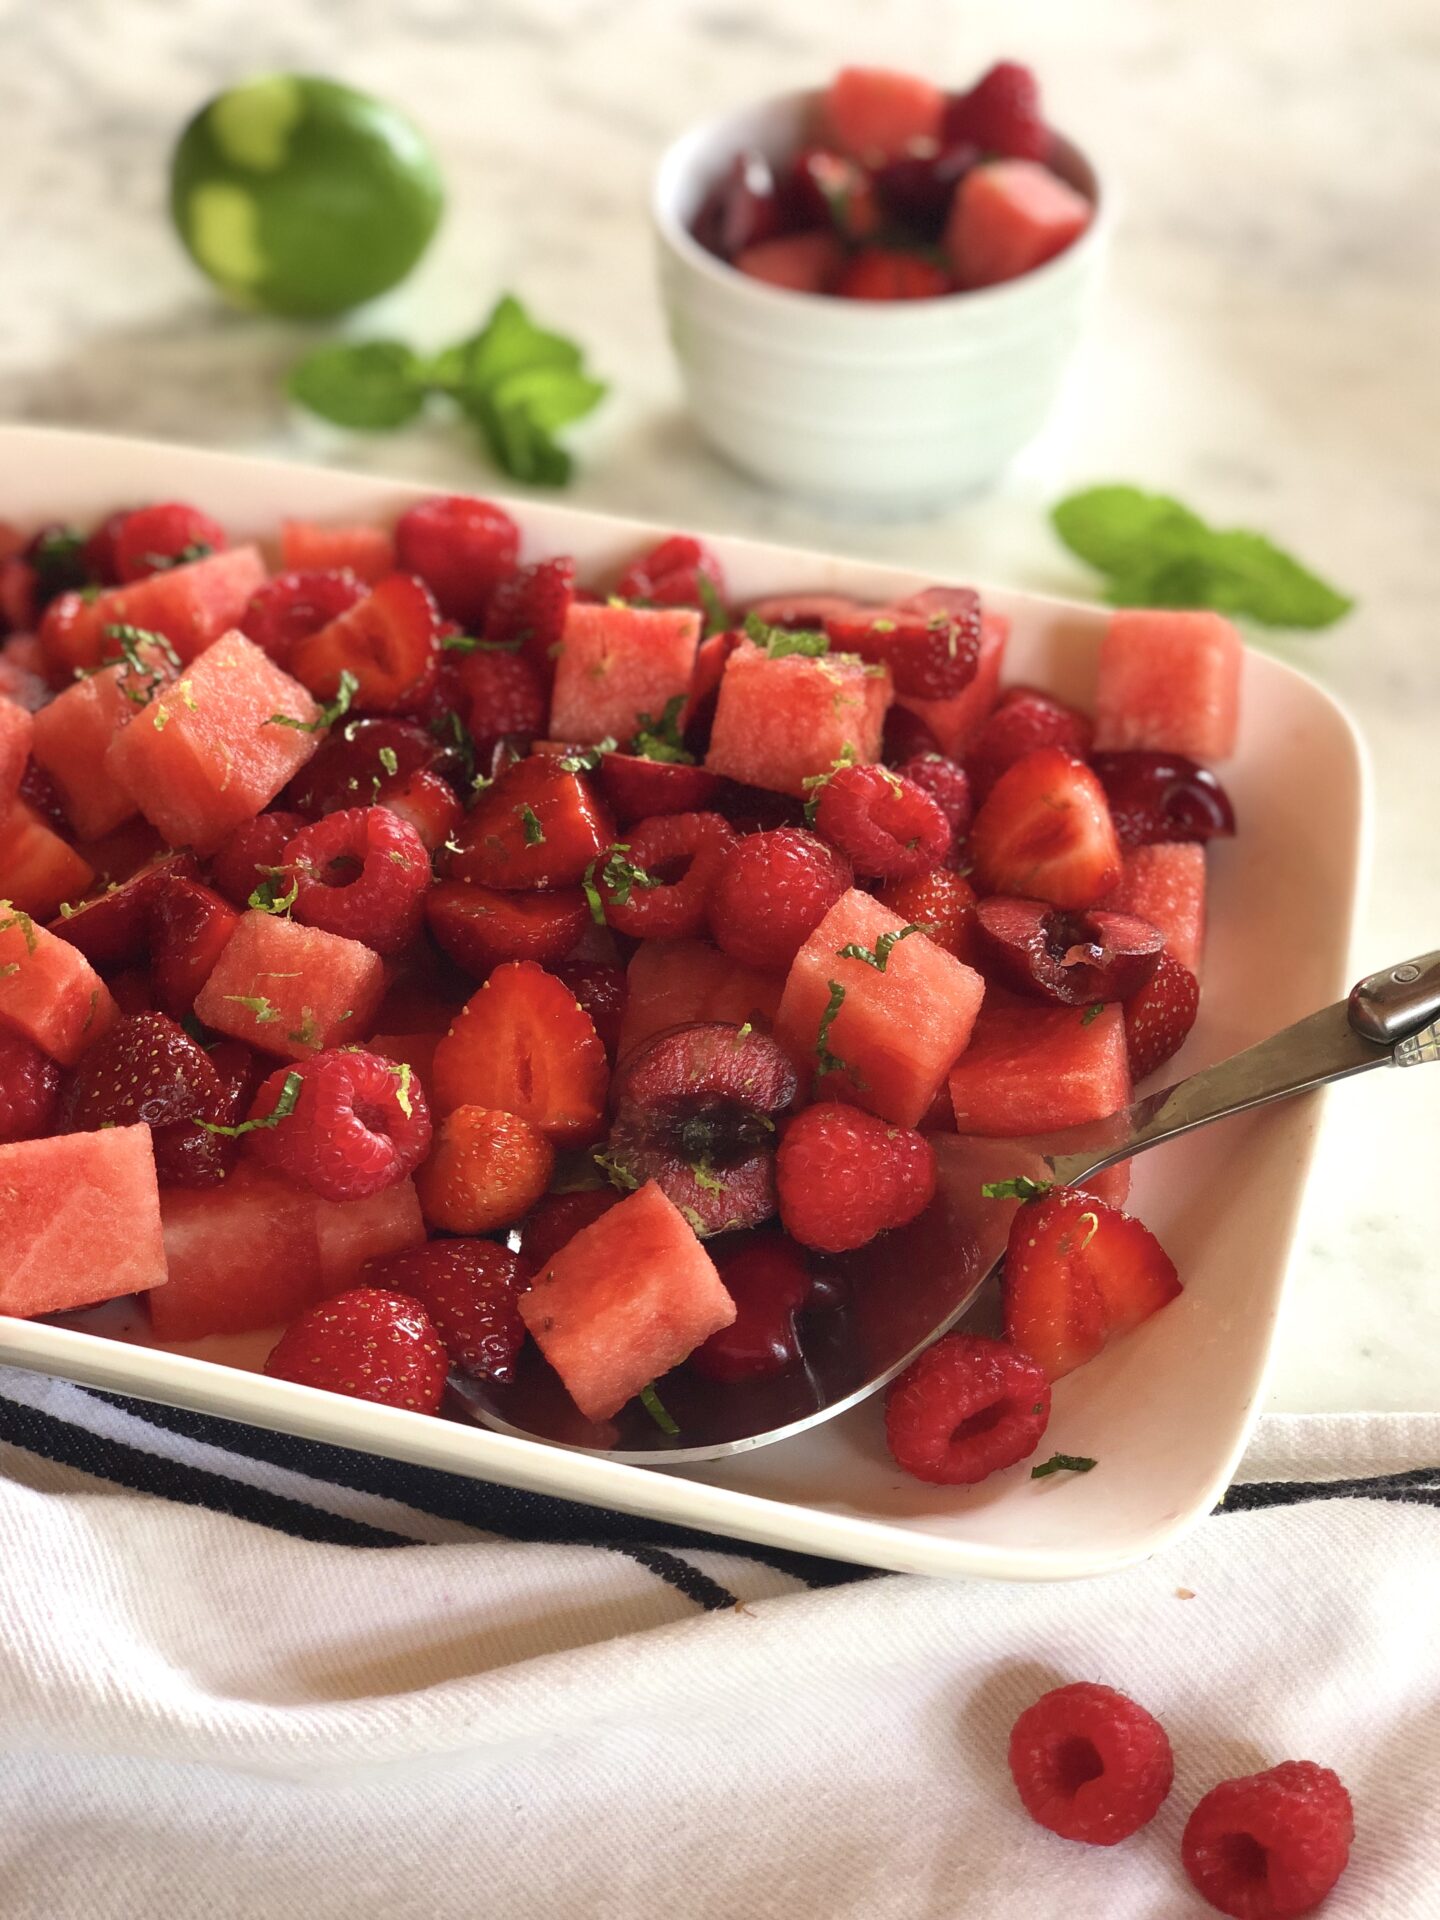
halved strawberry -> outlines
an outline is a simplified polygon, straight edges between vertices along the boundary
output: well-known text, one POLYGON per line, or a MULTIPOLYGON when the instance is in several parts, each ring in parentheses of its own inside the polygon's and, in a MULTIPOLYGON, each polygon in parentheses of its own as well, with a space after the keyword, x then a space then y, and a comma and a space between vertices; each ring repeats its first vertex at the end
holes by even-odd
POLYGON ((341 672, 349 672, 358 683, 352 704, 357 712, 388 712, 423 694, 437 668, 439 617, 428 587, 410 574, 394 573, 379 582, 367 597, 322 628, 294 642, 286 669, 320 700, 333 700, 339 690, 341 672))
POLYGON ((162 1010, 178 1018, 193 1010, 194 1002, 238 924, 241 916, 218 892, 192 879, 170 879, 155 894, 150 911, 150 947, 155 996, 162 1010))
POLYGON ((1085 716, 1038 689, 1014 685, 1001 696, 964 760, 977 800, 983 800, 1003 772, 1025 755, 1047 745, 1062 748, 1079 758, 1088 758, 1094 732, 1093 723, 1085 716))
POLYGON ((856 654, 870 663, 889 666, 897 694, 924 699, 946 699, 960 693, 975 676, 980 653, 981 619, 979 598, 971 591, 945 609, 908 609, 896 606, 878 608, 857 614, 826 618, 825 629, 834 650, 856 654))
POLYGON ((241 1086, 232 1059, 215 1062, 174 1021, 159 1013, 141 1012, 125 1016, 85 1051, 63 1089, 60 1122, 64 1131, 89 1132, 103 1127, 144 1122, 152 1129, 157 1175, 162 1184, 204 1187, 220 1184, 235 1163, 237 1144, 195 1122, 235 1123, 241 1086))
POLYGON ((620 753, 605 754, 597 771, 598 784, 620 824, 655 815, 700 811, 711 807, 722 783, 719 776, 699 765, 687 765, 620 753))
POLYGON ((535 755, 509 765, 481 795, 456 835, 448 872, 453 879, 507 890, 570 887, 580 884, 589 865, 614 841, 614 827, 607 810, 583 775, 566 770, 557 756, 535 755))
POLYGON ((620 1036, 628 997, 628 978, 624 967, 595 959, 573 959, 557 963, 552 970, 571 989, 580 1005, 590 1016, 613 1064, 618 1054, 620 1036))
POLYGON ((1151 1232, 1138 1221, 1090 1195, 1073 1189, 1057 1188, 1022 1205, 1012 1223, 1003 1271, 1002 1288, 1006 1338, 1041 1366, 1050 1380, 1058 1379, 1095 1356, 1108 1341, 1131 1330, 1181 1292, 1174 1264, 1151 1232))
POLYGON ((981 889, 1076 908, 1092 905, 1116 884, 1122 868, 1120 849, 1103 789, 1092 771, 1063 750, 1050 746, 1026 755, 1003 774, 975 817, 970 844, 981 889))
POLYGON ((517 569, 495 589, 486 614, 484 636, 487 641, 514 647, 540 672, 547 685, 554 678, 554 649, 560 644, 569 608, 574 600, 575 561, 566 556, 558 556, 517 569))
POLYGON ((727 661, 743 636, 737 631, 725 631, 703 639, 698 650, 692 675, 690 695, 680 720, 685 747, 698 758, 702 758, 708 746, 721 682, 727 661))
POLYGON ((517 961, 497 966, 483 987, 468 1000, 436 1049, 432 1093, 437 1113, 444 1115, 463 1105, 518 1115, 554 1141, 581 1144, 598 1138, 603 1128, 609 1074, 605 1051, 592 1022, 564 983, 531 961, 517 961))
POLYGON ((151 909, 158 894, 173 881, 196 879, 199 871, 193 855, 183 851, 166 852, 115 887, 81 903, 71 914, 61 916, 49 924, 49 930, 75 947, 98 969, 102 971, 134 965, 146 956, 150 945, 151 909))
POLYGON ((437 771, 421 769, 383 795, 378 803, 408 822, 414 827, 427 851, 433 853, 447 841, 463 820, 463 810, 453 788, 437 771))
POLYGON ((1193 1026, 1199 1006, 1199 987, 1195 975, 1166 950, 1149 982, 1124 1003, 1124 1025, 1132 1077, 1137 1082, 1160 1067, 1178 1051, 1193 1026))
POLYGON ((447 954, 469 972, 481 977, 501 961, 527 959, 543 964, 560 960, 571 951, 591 920, 585 894, 577 887, 545 892, 509 892, 452 881, 436 883, 426 897, 426 917, 433 937, 447 954))

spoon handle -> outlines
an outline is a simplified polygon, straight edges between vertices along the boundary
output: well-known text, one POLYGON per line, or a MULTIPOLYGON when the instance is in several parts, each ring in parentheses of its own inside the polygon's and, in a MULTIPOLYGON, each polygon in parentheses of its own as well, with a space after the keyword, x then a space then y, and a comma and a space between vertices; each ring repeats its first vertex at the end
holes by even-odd
POLYGON ((1368 976, 1347 997, 1230 1058, 1140 1100, 1110 1124, 1115 1131, 1109 1144, 1050 1158, 1057 1181, 1067 1184, 1162 1142, 1225 1117, 1387 1064, 1411 1065, 1440 1057, 1440 1039, 1434 1027, 1440 1012, 1440 955, 1439 951, 1368 976))

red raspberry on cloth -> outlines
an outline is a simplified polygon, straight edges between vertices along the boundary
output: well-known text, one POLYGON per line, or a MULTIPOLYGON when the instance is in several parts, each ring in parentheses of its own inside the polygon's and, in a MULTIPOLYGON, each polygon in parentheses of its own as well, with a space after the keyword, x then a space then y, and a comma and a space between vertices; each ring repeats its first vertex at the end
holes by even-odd
POLYGON ((52 1130, 60 1086, 60 1068, 44 1052, 19 1033, 0 1031, 0 1144, 38 1138, 52 1130))
POLYGON ((1009 1738, 1009 1768, 1024 1806, 1034 1821, 1065 1839, 1106 1847, 1129 1837, 1152 1819, 1172 1788, 1173 1758, 1169 1739, 1157 1718, 1124 1694, 1101 1684, 1076 1683, 1047 1691, 1017 1718, 1009 1738))
POLYGON ((780 1219, 794 1239, 819 1251, 838 1252, 863 1246, 883 1230, 903 1226, 916 1217, 934 1196, 936 1171, 934 1149, 921 1133, 889 1123, 850 1105, 824 1100, 805 1109, 786 1129, 776 1158, 780 1219))
POLYGON ((459 1238, 435 1242, 364 1262, 360 1277, 365 1285, 409 1296, 422 1303, 453 1364, 477 1378, 507 1381, 514 1377, 514 1361, 526 1334, 516 1303, 527 1273, 516 1253, 492 1240, 459 1238))
POLYGON ((468 496, 436 496, 419 502, 402 514, 395 528, 396 565, 403 571, 418 575, 430 589, 441 613, 471 633, 482 632, 489 605, 501 583, 514 572, 519 550, 519 529, 509 514, 494 504, 468 496))
POLYGON ((854 882, 848 858, 814 834, 794 826, 746 835, 725 855, 709 902, 710 935, 731 958, 756 968, 778 970, 789 967, 800 947, 829 910, 854 882))
POLYGON ((1041 1369, 1005 1343, 980 1336, 950 1334, 938 1341, 896 1379, 886 1396, 886 1441, 897 1464, 917 1478, 935 1484, 974 1484, 1032 1454, 1045 1430, 1050 1412, 1050 1388, 1041 1369))
POLYGON ((973 814, 973 802, 969 778, 961 764, 938 753, 921 753, 894 767, 897 775, 919 786, 937 802, 949 823, 955 840, 961 840, 968 830, 973 814))
POLYGON ((692 937, 704 928, 709 901, 723 861, 736 839, 732 827, 719 813, 699 812, 654 816, 629 829, 627 842, 614 848, 606 860, 597 863, 598 886, 607 923, 620 933, 639 939, 692 937))
POLYGON ((419 1083, 406 1067, 358 1049, 324 1051, 298 1065, 281 1068, 270 1074, 256 1093, 247 1121, 249 1150, 258 1160, 329 1201, 348 1201, 367 1197, 398 1183, 415 1170, 430 1148, 432 1131, 426 1100, 419 1083))
POLYGON ((1182 1841, 1182 1863, 1193 1885, 1214 1908, 1239 1920, 1283 1920, 1310 1912, 1324 1899, 1345 1870, 1354 1833, 1353 1809, 1349 1794, 1334 1771, 1309 1761, 1286 1761, 1268 1770, 1218 1783, 1198 1802, 1187 1822, 1182 1841))
POLYGON ((306 1311, 286 1330, 264 1364, 269 1376, 429 1414, 438 1411, 448 1372, 447 1355, 423 1306, 412 1297, 364 1286, 337 1295, 306 1311))
POLYGON ((908 779, 878 765, 841 766, 820 786, 815 814, 815 830, 848 857, 857 873, 869 878, 894 879, 923 872, 944 862, 954 842, 950 824, 938 800, 908 779))
POLYGON ((1162 951, 1156 970, 1147 983, 1124 1003, 1124 1023, 1132 1080, 1137 1082, 1164 1065, 1180 1048, 1194 1024, 1199 1004, 1199 986, 1194 974, 1166 951, 1162 951))
MULTIPOLYGON (((344 809, 303 827, 286 845, 283 863, 298 889, 293 905, 294 916, 300 923, 362 942, 378 954, 395 954, 417 936, 423 915, 425 894, 432 878, 429 856, 415 828, 386 807, 344 809)), ((285 889, 279 875, 281 898, 285 889)))

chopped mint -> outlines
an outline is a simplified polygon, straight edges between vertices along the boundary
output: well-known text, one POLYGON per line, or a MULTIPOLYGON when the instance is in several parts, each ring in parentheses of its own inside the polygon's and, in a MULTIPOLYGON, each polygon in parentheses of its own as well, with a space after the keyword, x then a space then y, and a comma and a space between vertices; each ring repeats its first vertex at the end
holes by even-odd
POLYGON ((528 846, 543 845, 546 837, 538 817, 531 806, 525 803, 517 809, 522 824, 524 843, 528 846))
POLYGON ((270 873, 251 893, 247 905, 252 909, 278 916, 288 916, 298 896, 298 875, 292 872, 289 888, 282 894, 279 890, 279 883, 289 869, 279 868, 270 873))
POLYGON ((1081 1018, 1081 1028, 1087 1028, 1103 1013, 1105 1004, 1103 1001, 1090 1004, 1083 1012, 1081 1018))
POLYGON ((303 1076, 297 1069, 286 1074, 279 1098, 273 1110, 267 1115, 247 1120, 237 1125, 231 1126, 200 1119, 195 1123, 208 1131, 227 1137, 239 1137, 253 1131, 273 1128, 294 1112, 303 1086, 303 1076))
POLYGON ((639 1396, 642 1405, 661 1431, 672 1437, 680 1435, 680 1428, 661 1402, 653 1386, 648 1384, 641 1392, 639 1396))
POLYGON ((192 541, 173 554, 167 553, 147 552, 143 558, 152 572, 168 571, 211 556, 215 551, 213 546, 203 541, 192 541))
POLYGON ((804 806, 804 817, 807 824, 813 825, 823 791, 836 774, 844 768, 855 764, 858 757, 857 750, 853 743, 846 742, 840 754, 824 772, 803 778, 802 787, 807 796, 804 806))
POLYGON ((435 738, 454 748, 460 756, 465 778, 471 781, 475 791, 479 791, 490 782, 477 774, 474 742, 464 722, 454 709, 448 709, 429 723, 428 730, 435 738))
POLYGON ((277 713, 270 715, 263 724, 271 724, 311 733, 318 733, 332 726, 348 712, 359 686, 359 680, 347 669, 341 669, 336 697, 327 705, 321 706, 315 720, 306 722, 289 715, 277 713))
POLYGON ((268 1024, 277 1021, 280 1015, 266 996, 226 995, 226 999, 246 1007, 252 1014, 258 1024, 268 1024))
MULTIPOLYGON (((612 843, 600 875, 600 882, 609 892, 616 904, 628 906, 633 888, 652 889, 665 884, 625 857, 629 850, 629 843, 612 843)), ((606 925, 605 900, 594 880, 598 861, 591 860, 581 883, 593 918, 597 925, 606 925)))
POLYGON ((399 1081, 396 1096, 398 1106, 407 1119, 413 1117, 413 1103, 410 1096, 410 1089, 412 1077, 412 1069, 408 1062, 399 1062, 392 1067, 399 1081))
POLYGON ((830 651, 829 637, 822 631, 794 631, 766 623, 753 613, 749 613, 744 622, 744 631, 747 637, 764 650, 770 658, 777 659, 796 654, 811 657, 821 657, 830 651))
POLYGON ((306 1006, 302 1008, 301 1027, 287 1033, 287 1038, 295 1044, 312 1049, 318 1049, 321 1037, 321 1033, 313 1008, 306 1006))
POLYGON ((382 339, 365 342, 327 344, 313 350, 291 370, 287 384, 291 397, 309 410, 338 425, 356 431, 394 431, 414 419, 423 407, 429 390, 424 364, 410 348, 400 341, 382 339))
POLYGON ((642 1184, 638 1177, 622 1162, 606 1150, 598 1149, 591 1156, 596 1167, 603 1173, 613 1186, 622 1191, 634 1191, 642 1184))
POLYGON ((1037 1181, 1028 1176, 1021 1175, 1013 1178, 983 1184, 981 1188, 982 1196, 991 1199, 1016 1199, 1026 1202, 1039 1199, 1053 1191, 1053 1183, 1037 1181))
POLYGON ((441 649, 468 655, 478 651, 513 654, 519 652, 523 644, 522 639, 496 640, 463 634, 442 636, 440 643, 441 649))
POLYGON ((562 770, 570 773, 593 772, 598 768, 604 756, 617 750, 617 743, 613 736, 607 736, 603 740, 590 746, 580 747, 560 757, 559 765, 562 770))
POLYGON ((1094 1469, 1099 1462, 1094 1458, 1056 1453, 1047 1460, 1031 1469, 1031 1479, 1040 1479, 1062 1472, 1084 1474, 1094 1469))
POLYGON ((73 527, 57 526, 45 530, 32 542, 27 557, 34 571, 40 600, 45 603, 65 592, 83 589, 89 580, 84 559, 85 536, 73 527))
POLYGON ((691 1166, 690 1170, 697 1185, 704 1191, 712 1193, 723 1193, 725 1183, 715 1175, 712 1165, 702 1158, 691 1166))
POLYGON ((399 766, 397 752, 391 747, 383 746, 378 751, 378 759, 385 772, 392 776, 397 775, 399 766))
POLYGON ((21 929, 28 955, 32 955, 36 952, 38 944, 33 919, 30 914, 16 907, 9 900, 0 900, 0 909, 9 909, 7 917, 0 921, 0 933, 15 925, 21 929))
POLYGON ((677 694, 668 700, 658 723, 648 712, 637 714, 639 725, 629 751, 640 757, 672 764, 695 765, 695 757, 685 749, 679 726, 679 717, 687 701, 686 694, 677 694))
POLYGON ((837 951, 837 957, 848 957, 862 962, 882 973, 886 971, 890 955, 896 945, 912 934, 933 934, 935 930, 933 923, 911 923, 899 929, 884 933, 878 937, 873 951, 858 943, 848 943, 837 951))
POLYGON ((729 630, 731 623, 730 613, 722 600, 716 584, 704 570, 699 569, 696 576, 696 585, 704 620, 703 636, 707 638, 729 630))
POLYGON ((832 980, 828 982, 829 998, 820 1020, 815 1050, 817 1062, 815 1078, 817 1085, 830 1072, 843 1072, 855 1079, 853 1071, 849 1064, 831 1050, 829 1044, 829 1032, 847 996, 843 985, 832 980))

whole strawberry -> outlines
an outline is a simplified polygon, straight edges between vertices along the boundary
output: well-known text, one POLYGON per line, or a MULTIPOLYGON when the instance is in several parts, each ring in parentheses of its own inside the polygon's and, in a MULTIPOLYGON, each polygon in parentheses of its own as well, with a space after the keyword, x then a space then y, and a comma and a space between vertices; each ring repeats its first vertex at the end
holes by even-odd
POLYGON ((201 1123, 226 1124, 233 1118, 234 1090, 201 1048, 175 1021, 161 1013, 141 1012, 125 1016, 85 1052, 63 1087, 58 1125, 66 1132, 87 1132, 110 1126, 145 1123, 152 1131, 158 1177, 162 1184, 202 1187, 220 1184, 235 1161, 234 1143, 201 1123))
POLYGON ((425 1308, 413 1297, 364 1286, 337 1295, 308 1310, 290 1325, 266 1360, 265 1372, 273 1377, 410 1410, 433 1413, 439 1409, 448 1371, 448 1358, 425 1308))
POLYGON ((527 1271, 514 1252, 492 1240, 458 1238, 435 1242, 364 1263, 361 1277, 367 1285, 413 1297, 424 1306, 453 1364, 478 1378, 506 1381, 514 1377, 514 1361, 525 1336, 516 1301, 527 1271))

